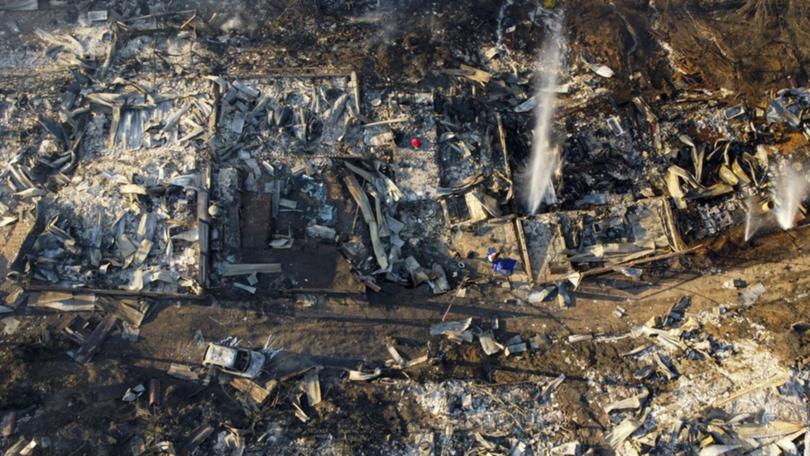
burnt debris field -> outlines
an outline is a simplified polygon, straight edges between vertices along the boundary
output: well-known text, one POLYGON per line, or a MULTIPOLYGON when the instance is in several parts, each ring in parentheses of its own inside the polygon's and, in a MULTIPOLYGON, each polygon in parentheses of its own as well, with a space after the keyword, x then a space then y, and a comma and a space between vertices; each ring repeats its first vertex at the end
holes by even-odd
POLYGON ((0 453, 4 455, 175 455, 354 454, 385 455, 810 455, 810 221, 810 4, 804 0, 318 0, 150 1, 0 0, 0 453))

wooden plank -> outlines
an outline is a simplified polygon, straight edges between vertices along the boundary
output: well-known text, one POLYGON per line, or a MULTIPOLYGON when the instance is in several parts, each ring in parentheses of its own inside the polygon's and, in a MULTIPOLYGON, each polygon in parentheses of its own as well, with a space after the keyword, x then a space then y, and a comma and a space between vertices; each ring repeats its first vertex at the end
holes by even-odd
POLYGON ((663 211, 667 229, 672 246, 674 251, 678 252, 686 250, 688 247, 682 239, 679 232, 670 204, 669 199, 662 200, 663 211))
POLYGON ((12 410, 4 414, 2 421, 0 424, 0 434, 3 438, 7 438, 11 436, 14 432, 16 425, 16 412, 12 410))
POLYGON ((790 375, 786 374, 776 374, 767 379, 756 384, 745 387, 726 397, 717 400, 712 403, 712 407, 722 407, 738 399, 739 398, 761 389, 778 387, 782 385, 790 379, 790 375))
POLYGON ((358 116, 362 115, 361 103, 360 92, 360 85, 358 77, 356 71, 351 71, 350 77, 349 86, 352 90, 356 112, 358 116))
POLYGON ((508 156, 508 152, 506 140, 506 135, 502 119, 500 113, 496 113, 496 118, 499 136, 499 142, 501 147, 502 157, 504 161, 504 167, 505 173, 507 177, 510 181, 510 195, 511 193, 511 184, 512 176, 511 167, 509 163, 508 156))
POLYGON ((122 299, 114 299, 110 297, 102 296, 98 301, 99 307, 118 316, 124 321, 135 327, 140 327, 150 308, 150 304, 141 300, 124 298, 122 299))
MULTIPOLYGON (((161 292, 120 290, 89 288, 82 288, 83 293, 92 293, 98 295, 118 296, 139 297, 149 297, 159 299, 173 299, 200 300, 206 298, 201 295, 161 292)), ((46 285, 30 285, 25 287, 25 291, 32 292, 52 291, 55 292, 73 292, 74 289, 56 286, 46 285)))
POLYGON ((192 382, 199 380, 199 374, 193 370, 187 365, 172 363, 167 371, 167 375, 183 380, 187 381, 192 382))
POLYGON ((278 382, 275 380, 268 381, 264 386, 248 379, 239 377, 233 377, 230 383, 237 390, 246 394, 259 406, 264 404, 278 386, 278 382))
POLYGON ((472 81, 477 82, 483 86, 484 86, 491 80, 492 76, 491 74, 483 70, 463 64, 461 64, 458 69, 445 69, 441 71, 445 73, 454 76, 464 77, 472 81))
POLYGON ((389 266, 386 253, 382 245, 379 235, 377 223, 367 195, 361 188, 354 175, 346 175, 344 180, 351 195, 360 208, 362 214, 364 219, 368 225, 372 243, 372 247, 378 264, 382 269, 388 269, 389 266))
POLYGON ((210 204, 209 195, 206 190, 201 190, 197 192, 197 219, 199 254, 199 265, 197 282, 204 288, 208 287, 209 266, 210 256, 209 252, 210 236, 210 218, 208 212, 208 208, 210 204))
MULTIPOLYGON (((0 277, 5 278, 18 277, 23 274, 26 255, 29 252, 42 228, 41 223, 30 218, 25 218, 12 225, 8 225, 0 228, 0 277)), ((38 205, 37 212, 41 212, 38 205)))
POLYGON ((194 430, 187 441, 181 449, 180 454, 185 455, 190 455, 215 431, 214 427, 207 423, 204 423, 194 430))
POLYGON ((280 263, 246 263, 240 264, 222 263, 222 275, 226 277, 242 275, 248 275, 254 273, 279 273, 283 271, 280 263))
POLYGON ((514 221, 515 230, 519 248, 521 252, 521 255, 527 275, 532 286, 536 285, 536 277, 533 271, 527 242, 526 240, 521 218, 516 218, 514 221))
POLYGON ((97 301, 95 293, 77 293, 57 291, 53 292, 45 291, 37 294, 33 299, 29 300, 29 307, 36 308, 46 308, 59 311, 91 311, 95 310, 97 301))
POLYGON ((91 359, 93 355, 97 352, 101 345, 117 322, 119 318, 109 313, 93 331, 82 346, 72 354, 73 359, 80 363, 84 363, 91 359))
POLYGON ((620 263, 609 266, 587 270, 582 273, 582 277, 589 277, 616 271, 620 267, 631 267, 643 264, 670 259, 676 257, 693 253, 706 248, 707 244, 700 244, 681 251, 663 254, 620 263))

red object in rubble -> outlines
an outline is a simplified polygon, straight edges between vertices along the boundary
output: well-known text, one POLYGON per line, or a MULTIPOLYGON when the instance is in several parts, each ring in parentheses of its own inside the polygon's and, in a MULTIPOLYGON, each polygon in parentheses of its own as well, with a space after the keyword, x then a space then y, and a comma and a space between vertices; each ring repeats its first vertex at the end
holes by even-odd
POLYGON ((411 146, 415 149, 420 149, 422 145, 422 141, 417 137, 413 137, 411 140, 411 146))

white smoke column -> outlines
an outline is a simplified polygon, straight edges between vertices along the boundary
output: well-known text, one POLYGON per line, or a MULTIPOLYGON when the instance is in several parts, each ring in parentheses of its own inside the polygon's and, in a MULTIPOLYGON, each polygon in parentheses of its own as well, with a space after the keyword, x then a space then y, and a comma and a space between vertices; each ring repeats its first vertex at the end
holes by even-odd
POLYGON ((550 34, 545 42, 539 58, 541 69, 539 80, 535 95, 537 103, 535 110, 535 117, 536 121, 533 136, 532 150, 529 165, 527 171, 528 190, 526 193, 528 214, 535 214, 543 201, 556 201, 552 184, 552 176, 557 164, 557 150, 551 142, 551 136, 558 78, 558 74, 562 65, 562 54, 561 49, 564 45, 564 40, 561 33, 561 20, 554 20, 550 28, 550 34))
POLYGON ((783 168, 780 173, 776 174, 774 181, 776 202, 775 215, 780 227, 784 230, 788 230, 794 227, 798 211, 803 199, 807 196, 808 184, 805 178, 794 169, 790 164, 786 164, 783 168))

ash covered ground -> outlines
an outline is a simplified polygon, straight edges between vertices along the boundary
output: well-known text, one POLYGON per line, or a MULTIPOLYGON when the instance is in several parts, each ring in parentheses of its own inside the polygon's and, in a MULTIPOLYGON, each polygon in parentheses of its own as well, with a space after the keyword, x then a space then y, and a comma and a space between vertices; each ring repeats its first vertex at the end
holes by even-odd
POLYGON ((548 1, 340 1, 312 0, 201 2, 0 0, 0 294, 0 448, 6 455, 219 454, 559 454, 806 454, 810 449, 810 284, 806 211, 810 141, 810 5, 797 0, 548 1), (537 211, 529 211, 533 153, 549 182, 537 211), (236 356, 210 361, 211 343, 236 356), (547 131, 539 132, 544 106, 551 106, 547 131), (557 46, 553 62, 542 49, 557 46))

